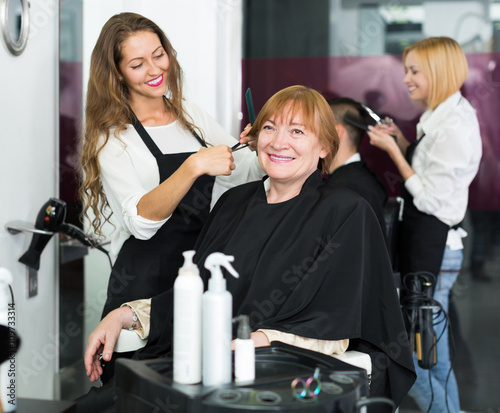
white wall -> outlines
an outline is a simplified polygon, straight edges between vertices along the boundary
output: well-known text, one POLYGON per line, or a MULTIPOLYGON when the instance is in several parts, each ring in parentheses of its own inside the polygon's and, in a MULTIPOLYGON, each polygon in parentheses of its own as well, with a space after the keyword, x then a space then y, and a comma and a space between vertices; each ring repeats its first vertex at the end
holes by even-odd
POLYGON ((156 22, 165 32, 178 54, 178 59, 184 72, 185 84, 184 93, 186 98, 193 101, 215 117, 216 95, 216 17, 217 7, 215 1, 199 0, 157 0, 145 2, 140 2, 133 0, 87 0, 83 2, 84 10, 84 39, 83 72, 84 92, 86 89, 91 53, 103 25, 112 15, 125 11, 139 13, 156 22))
POLYGON ((14 276, 13 286, 17 311, 17 330, 23 342, 17 356, 18 362, 17 388, 19 396, 50 399, 54 397, 54 374, 57 368, 58 352, 56 348, 57 337, 56 246, 56 241, 52 239, 42 255, 40 270, 38 275, 39 289, 37 296, 27 300, 27 268, 17 261, 27 248, 32 236, 24 234, 12 235, 5 230, 6 223, 12 220, 34 221, 41 206, 51 197, 57 196, 58 169, 57 142, 58 85, 57 81, 58 73, 58 2, 54 0, 31 1, 31 18, 30 37, 25 52, 19 57, 11 56, 4 45, 0 45, 0 178, 0 266, 9 269, 14 276))

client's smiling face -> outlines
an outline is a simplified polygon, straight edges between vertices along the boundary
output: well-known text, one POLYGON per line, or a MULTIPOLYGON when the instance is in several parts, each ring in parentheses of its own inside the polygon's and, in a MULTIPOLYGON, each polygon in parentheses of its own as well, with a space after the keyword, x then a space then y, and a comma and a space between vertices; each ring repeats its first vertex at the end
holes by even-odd
POLYGON ((257 147, 259 162, 271 181, 289 185, 293 187, 302 186, 308 177, 317 169, 319 160, 328 154, 328 150, 322 147, 318 135, 306 127, 301 109, 300 109, 293 116, 288 105, 281 116, 274 116, 264 122, 259 134, 257 147))

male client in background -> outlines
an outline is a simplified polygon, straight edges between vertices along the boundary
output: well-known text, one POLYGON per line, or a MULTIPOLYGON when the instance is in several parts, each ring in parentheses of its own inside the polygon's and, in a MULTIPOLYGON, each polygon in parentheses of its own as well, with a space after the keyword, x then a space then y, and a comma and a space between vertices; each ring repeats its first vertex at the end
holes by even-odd
POLYGON ((364 130, 348 122, 346 118, 360 125, 366 124, 365 120, 367 115, 362 106, 351 98, 344 97, 327 100, 333 112, 340 141, 339 149, 332 162, 329 169, 330 176, 327 181, 327 185, 333 185, 343 187, 352 190, 366 199, 374 211, 381 226, 382 232, 386 234, 384 214, 384 205, 387 199, 385 188, 374 172, 370 170, 358 152, 359 145, 364 134, 364 130))

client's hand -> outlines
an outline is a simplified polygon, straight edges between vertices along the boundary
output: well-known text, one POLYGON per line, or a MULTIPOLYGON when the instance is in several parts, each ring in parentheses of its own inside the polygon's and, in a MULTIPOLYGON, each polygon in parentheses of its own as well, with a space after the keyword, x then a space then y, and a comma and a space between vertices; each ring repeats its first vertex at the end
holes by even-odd
MULTIPOLYGON (((256 332, 252 332, 250 336, 250 337, 254 342, 255 347, 261 347, 270 346, 270 340, 269 342, 267 335, 262 332, 258 331, 256 332)), ((231 345, 231 349, 234 350, 235 348, 235 340, 232 340, 231 345)))
POLYGON ((110 312, 99 324, 89 337, 84 357, 84 363, 87 375, 92 383, 96 381, 103 372, 99 358, 102 353, 104 361, 110 361, 113 353, 114 348, 120 334, 122 328, 126 328, 131 325, 133 313, 129 307, 121 307, 110 312))
POLYGON ((266 334, 260 331, 256 331, 258 332, 252 332, 251 335, 250 335, 255 344, 255 347, 262 347, 269 346, 270 342, 266 334))

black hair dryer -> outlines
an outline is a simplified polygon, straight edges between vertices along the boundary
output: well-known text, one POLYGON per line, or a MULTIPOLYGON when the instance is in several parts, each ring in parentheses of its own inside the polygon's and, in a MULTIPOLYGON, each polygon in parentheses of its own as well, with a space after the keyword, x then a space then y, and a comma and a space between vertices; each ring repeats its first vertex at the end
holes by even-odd
POLYGON ((28 250, 19 258, 19 263, 20 262, 38 271, 40 264, 40 258, 41 254, 53 235, 64 221, 66 213, 66 203, 55 198, 50 198, 42 207, 38 213, 35 223, 35 229, 41 231, 34 233, 28 250))
POLYGON ((38 213, 34 227, 40 232, 34 232, 29 248, 19 259, 20 262, 38 271, 40 264, 40 257, 42 252, 50 240, 54 233, 60 232, 70 236, 78 240, 84 245, 92 248, 99 247, 94 244, 93 240, 85 235, 81 229, 71 224, 64 222, 66 215, 67 208, 65 202, 56 198, 50 198, 42 207, 38 213))

